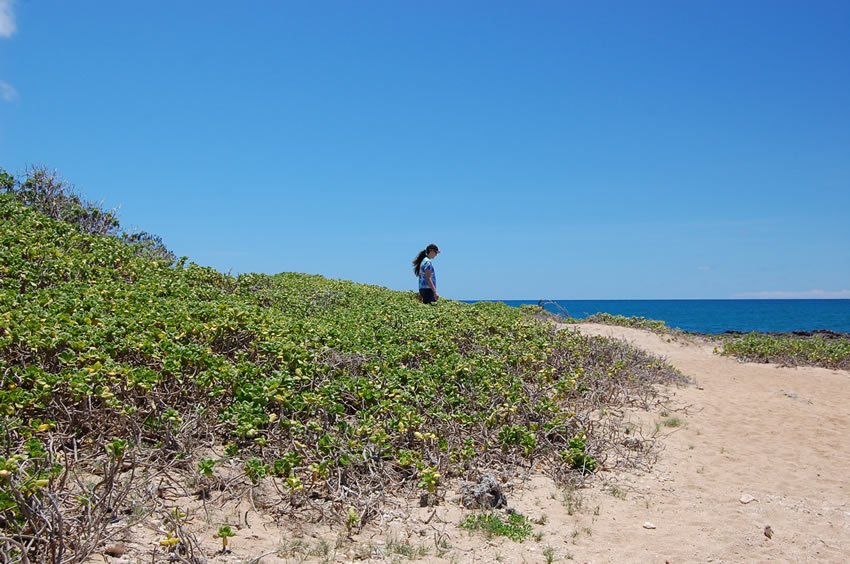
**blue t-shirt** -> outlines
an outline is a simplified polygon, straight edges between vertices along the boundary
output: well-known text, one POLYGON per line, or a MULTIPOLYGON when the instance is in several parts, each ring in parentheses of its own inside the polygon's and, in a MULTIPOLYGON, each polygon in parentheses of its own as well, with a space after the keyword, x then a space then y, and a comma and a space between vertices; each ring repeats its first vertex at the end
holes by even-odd
POLYGON ((419 289, 430 289, 426 276, 426 272, 431 271, 431 279, 432 279, 435 289, 437 285, 437 280, 432 260, 427 257, 425 257, 421 263, 419 277, 419 289))

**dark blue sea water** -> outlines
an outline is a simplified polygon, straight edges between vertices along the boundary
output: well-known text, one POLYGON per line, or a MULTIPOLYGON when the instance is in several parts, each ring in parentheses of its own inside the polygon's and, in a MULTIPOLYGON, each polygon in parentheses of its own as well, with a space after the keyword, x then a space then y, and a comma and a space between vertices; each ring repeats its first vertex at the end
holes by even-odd
MULTIPOLYGON (((825 330, 850 333, 850 299, 807 300, 803 299, 783 300, 760 300, 560 300, 545 305, 546 310, 562 315, 564 308, 572 317, 584 318, 595 313, 602 312, 630 317, 637 316, 664 321, 668 326, 691 332, 715 334, 731 331, 779 332, 825 330)), ((523 301, 505 301, 507 305, 538 304, 537 300, 523 301)))

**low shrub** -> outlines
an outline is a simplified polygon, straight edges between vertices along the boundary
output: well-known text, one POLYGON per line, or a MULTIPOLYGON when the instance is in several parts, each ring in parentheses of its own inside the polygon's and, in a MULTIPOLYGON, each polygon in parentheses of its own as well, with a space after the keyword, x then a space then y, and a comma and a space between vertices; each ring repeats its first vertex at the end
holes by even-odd
POLYGON ((721 354, 738 358, 749 362, 774 363, 790 366, 816 366, 834 369, 850 370, 850 335, 825 334, 798 335, 775 335, 760 333, 749 333, 742 335, 732 335, 720 337, 721 345, 720 350, 721 354))
POLYGON ((585 318, 579 322, 606 324, 619 326, 644 329, 659 333, 669 333, 674 331, 664 321, 648 319, 643 317, 629 317, 605 313, 596 313, 585 318))

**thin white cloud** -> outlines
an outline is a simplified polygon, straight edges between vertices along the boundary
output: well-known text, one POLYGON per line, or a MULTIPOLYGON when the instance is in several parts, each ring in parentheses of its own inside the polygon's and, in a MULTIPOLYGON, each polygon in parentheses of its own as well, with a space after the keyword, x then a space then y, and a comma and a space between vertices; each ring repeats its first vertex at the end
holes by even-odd
POLYGON ((18 98, 18 94, 15 88, 11 85, 4 81, 0 80, 0 97, 3 101, 8 102, 13 102, 18 98))
POLYGON ((12 8, 13 0, 0 0, 0 37, 4 37, 7 38, 12 36, 16 30, 15 20, 12 8))
POLYGON ((712 270, 713 269, 709 266, 699 266, 698 265, 697 270, 703 272, 708 272, 712 270))
POLYGON ((827 291, 818 289, 803 291, 766 291, 743 293, 737 295, 736 297, 754 299, 850 299, 850 290, 827 291))

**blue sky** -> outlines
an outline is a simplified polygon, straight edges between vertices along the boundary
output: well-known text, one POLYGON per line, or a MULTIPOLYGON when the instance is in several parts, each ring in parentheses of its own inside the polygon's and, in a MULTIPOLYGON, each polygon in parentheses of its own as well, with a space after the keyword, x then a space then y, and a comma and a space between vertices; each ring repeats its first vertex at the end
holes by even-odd
POLYGON ((443 297, 462 299, 620 299, 850 296, 850 2, 761 0, 577 1, 259 1, 231 2, 0 0, 0 166, 17 175, 34 163, 56 169, 90 199, 118 209, 123 225, 159 234, 174 252, 226 272, 308 272, 400 289, 416 288, 409 261, 433 241, 444 251, 435 263, 443 297))

